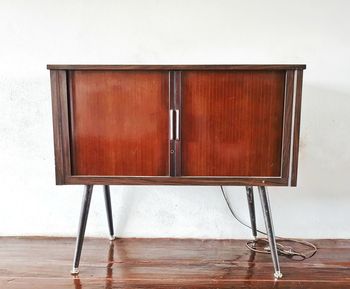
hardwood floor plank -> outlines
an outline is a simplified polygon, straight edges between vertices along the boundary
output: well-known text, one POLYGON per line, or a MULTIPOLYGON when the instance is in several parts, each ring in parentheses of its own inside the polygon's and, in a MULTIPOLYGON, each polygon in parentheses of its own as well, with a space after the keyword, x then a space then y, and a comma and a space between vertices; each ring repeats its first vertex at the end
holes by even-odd
POLYGON ((284 257, 280 258, 282 271, 284 275, 283 279, 275 282, 272 276, 273 269, 270 255, 253 254, 245 248, 245 240, 208 240, 186 239, 118 239, 110 244, 107 239, 93 239, 87 238, 84 244, 81 266, 79 278, 74 278, 69 275, 74 248, 74 238, 29 238, 1 237, 0 242, 0 289, 15 288, 37 289, 46 288, 204 288, 315 288, 321 289, 342 288, 350 288, 350 240, 314 240, 320 250, 313 258, 303 261, 294 261, 284 257))

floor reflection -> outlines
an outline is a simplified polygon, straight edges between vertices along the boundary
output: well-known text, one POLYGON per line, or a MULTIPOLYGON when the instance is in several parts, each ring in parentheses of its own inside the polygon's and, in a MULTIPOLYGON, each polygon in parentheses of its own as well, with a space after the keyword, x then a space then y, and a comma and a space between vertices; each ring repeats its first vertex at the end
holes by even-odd
MULTIPOLYGON (((114 246, 115 246, 113 241, 111 241, 109 246, 108 253, 108 260, 106 274, 106 282, 104 288, 107 289, 112 289, 113 287, 113 275, 114 255, 114 246)), ((81 289, 83 288, 81 280, 79 276, 79 275, 73 277, 73 281, 74 287, 76 289, 81 289)))
POLYGON ((112 289, 113 281, 113 273, 114 255, 114 246, 115 246, 113 241, 111 241, 110 244, 108 252, 108 262, 107 269, 106 282, 105 289, 112 289))
POLYGON ((73 277, 74 288, 77 289, 82 289, 82 286, 81 281, 78 275, 73 277))
POLYGON ((255 261, 256 252, 252 251, 250 251, 249 259, 248 260, 248 264, 247 275, 246 279, 251 279, 254 273, 255 261))

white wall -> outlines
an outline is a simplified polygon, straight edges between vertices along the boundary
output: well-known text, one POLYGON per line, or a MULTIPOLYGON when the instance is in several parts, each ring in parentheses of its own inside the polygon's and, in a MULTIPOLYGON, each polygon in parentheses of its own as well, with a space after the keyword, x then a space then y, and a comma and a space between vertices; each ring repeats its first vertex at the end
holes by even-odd
MULTIPOLYGON (((229 1, 188 0, 90 1, 28 1, 0 0, 0 235, 76 235, 83 186, 55 186, 49 74, 45 66, 49 63, 115 64, 177 64, 306 63, 302 117, 299 186, 295 188, 270 188, 276 231, 279 235, 309 238, 350 238, 350 195, 348 181, 350 177, 350 30, 350 1, 229 1)), ((251 233, 232 219, 217 187, 152 187, 114 186, 112 196, 118 236, 159 237, 249 238, 251 233)), ((107 236, 107 228, 101 187, 96 187, 86 235, 95 236, 107 236)), ((229 187, 228 192, 239 215, 248 220, 244 187, 229 187)), ((259 209, 260 227, 263 225, 259 209)))

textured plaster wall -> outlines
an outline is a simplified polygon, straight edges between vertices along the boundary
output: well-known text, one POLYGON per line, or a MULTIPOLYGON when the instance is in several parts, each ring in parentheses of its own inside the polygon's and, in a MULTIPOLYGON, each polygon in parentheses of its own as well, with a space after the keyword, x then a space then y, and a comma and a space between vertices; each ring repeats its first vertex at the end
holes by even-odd
MULTIPOLYGON (((76 233, 82 193, 82 186, 55 186, 49 74, 45 67, 47 63, 152 64, 306 63, 302 117, 299 186, 295 188, 271 188, 270 192, 276 231, 279 235, 309 238, 350 238, 350 194, 349 190, 350 168, 350 32, 350 1, 236 1, 232 0, 128 1, 33 1, 0 0, 0 235, 54 235, 71 236, 76 233)), ((114 186, 112 190, 114 217, 118 236, 158 237, 247 238, 251 233, 232 219, 217 187, 158 187, 114 186)), ((107 227, 101 187, 95 188, 87 230, 88 236, 107 236, 107 227)), ((244 188, 231 187, 227 189, 235 209, 243 219, 249 220, 244 188)), ((259 225, 263 225, 259 206, 259 225)))

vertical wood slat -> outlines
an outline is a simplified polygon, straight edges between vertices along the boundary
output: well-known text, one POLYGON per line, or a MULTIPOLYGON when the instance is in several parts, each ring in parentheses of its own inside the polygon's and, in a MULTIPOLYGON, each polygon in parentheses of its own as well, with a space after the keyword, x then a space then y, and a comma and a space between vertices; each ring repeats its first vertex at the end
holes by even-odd
POLYGON ((67 86, 66 71, 62 70, 53 70, 50 72, 51 82, 51 91, 52 99, 53 119, 54 141, 55 160, 56 185, 65 184, 65 176, 69 176, 71 171, 70 166, 70 154, 69 131, 68 114, 67 91, 67 86))
POLYGON ((67 98, 68 110, 68 114, 69 120, 68 118, 69 130, 69 141, 70 151, 69 149, 70 155, 70 173, 72 176, 74 169, 74 157, 76 154, 75 150, 75 146, 73 145, 73 141, 75 133, 74 128, 75 127, 74 120, 74 109, 73 104, 74 106, 73 95, 73 83, 74 83, 73 79, 74 75, 73 71, 68 70, 67 73, 66 77, 67 81, 67 89, 68 93, 67 98))
MULTIPOLYGON (((169 140, 169 145, 170 149, 169 153, 170 167, 170 176, 181 176, 181 72, 177 71, 169 71, 169 109, 173 110, 172 125, 173 130, 171 134, 174 138, 169 140), (180 132, 179 133, 179 139, 176 139, 176 131, 180 132), (176 110, 180 111, 178 115, 176 114, 176 110), (177 117, 180 119, 177 122, 177 117)), ((170 123, 169 125, 169 130, 170 129, 170 123)))
MULTIPOLYGON (((175 110, 179 110, 179 114, 176 117, 180 118, 175 122, 175 130, 177 130, 179 134, 177 139, 175 141, 175 162, 176 166, 175 171, 175 176, 181 176, 181 170, 182 166, 181 161, 181 124, 182 126, 181 115, 182 111, 181 106, 181 98, 182 100, 181 91, 182 91, 181 84, 181 71, 175 71, 175 83, 174 100, 175 110)), ((176 133, 175 136, 176 138, 176 133)))
POLYGON ((62 119, 61 123, 62 131, 62 140, 64 160, 64 169, 66 177, 71 175, 71 171, 70 140, 69 116, 68 105, 68 96, 67 75, 67 71, 59 71, 59 91, 60 91, 59 95, 61 106, 61 111, 62 119))
POLYGON ((286 80, 285 105, 284 103, 285 108, 283 121, 284 123, 283 135, 282 158, 282 178, 287 179, 289 178, 290 163, 291 141, 292 120, 293 104, 294 82, 294 70, 287 70, 286 75, 286 80))
POLYGON ((176 150, 175 142, 174 125, 174 116, 173 112, 175 109, 174 95, 175 79, 175 75, 173 71, 169 71, 169 114, 173 114, 169 116, 169 175, 171 176, 175 176, 176 174, 176 154, 175 156, 176 150))
POLYGON ((59 71, 55 70, 50 71, 51 92, 52 112, 53 128, 54 146, 55 162, 55 166, 56 184, 59 185, 64 184, 64 167, 63 163, 64 163, 63 151, 61 150, 62 144, 62 136, 61 123, 62 119, 61 112, 61 107, 59 99, 59 71))
POLYGON ((297 70, 297 75, 296 90, 295 97, 294 120, 293 143, 292 169, 291 176, 291 186, 296 186, 297 184, 298 161, 299 151, 300 132, 301 114, 302 93, 303 71, 301 70, 297 70))

